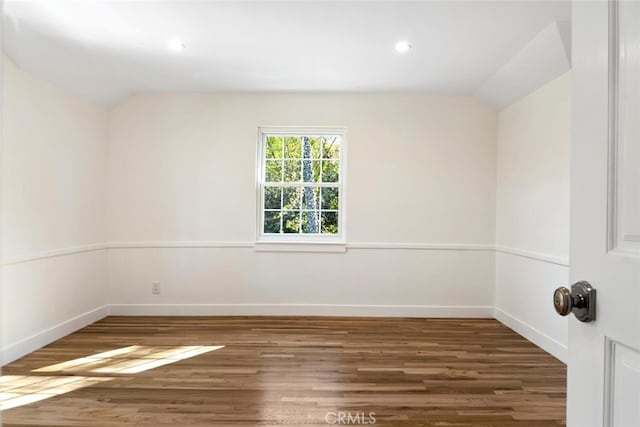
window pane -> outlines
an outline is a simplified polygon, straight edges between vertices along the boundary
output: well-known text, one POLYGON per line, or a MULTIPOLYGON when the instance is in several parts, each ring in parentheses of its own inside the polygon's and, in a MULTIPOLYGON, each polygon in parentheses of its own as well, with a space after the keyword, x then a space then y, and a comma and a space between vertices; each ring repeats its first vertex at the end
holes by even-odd
POLYGON ((342 137, 338 135, 319 135, 309 136, 303 133, 296 135, 264 135, 264 156, 262 160, 264 172, 262 185, 263 189, 263 233, 268 234, 315 234, 334 235, 339 234, 339 212, 342 195, 339 188, 341 177, 341 149, 342 137))
POLYGON ((282 182, 282 161, 278 160, 267 160, 265 163, 265 182, 282 182))
POLYGON ((283 233, 299 233, 300 229, 300 211, 283 211, 283 233))
POLYGON ((322 157, 325 159, 338 159, 340 155, 340 139, 336 135, 331 137, 326 137, 322 144, 322 157))
POLYGON ((320 182, 320 161, 303 160, 303 182, 320 182))
POLYGON ((302 233, 309 234, 315 234, 319 233, 319 215, 317 211, 302 211, 302 233))
POLYGON ((282 137, 271 136, 267 136, 265 152, 265 157, 268 159, 278 159, 282 158, 283 150, 282 137))
POLYGON ((284 160, 284 182, 297 182, 301 181, 301 161, 297 160, 284 160))
POLYGON ((281 213, 278 211, 273 212, 271 211, 264 211, 264 233, 281 233, 280 222, 281 213))
POLYGON ((278 187, 265 187, 264 200, 264 209, 281 209, 281 198, 282 188, 278 187))
POLYGON ((283 188, 283 209, 298 210, 300 209, 301 200, 302 196, 302 188, 298 187, 290 187, 288 188, 283 188))
POLYGON ((302 147, 301 138, 296 136, 284 136, 285 146, 285 158, 298 159, 302 159, 302 147))
POLYGON ((338 234, 338 212, 321 212, 321 230, 322 234, 338 234))
POLYGON ((339 210, 339 189, 331 187, 331 188, 326 187, 321 189, 322 199, 322 204, 320 208, 328 210, 339 210))
POLYGON ((317 210, 319 207, 319 195, 320 189, 316 187, 304 187, 302 204, 304 210, 317 210))
POLYGON ((305 156, 305 158, 320 159, 321 157, 321 145, 323 140, 324 142, 325 138, 323 137, 309 137, 310 152, 311 156, 305 156))
POLYGON ((322 182, 338 182, 339 178, 339 161, 333 160, 324 160, 322 163, 322 182))

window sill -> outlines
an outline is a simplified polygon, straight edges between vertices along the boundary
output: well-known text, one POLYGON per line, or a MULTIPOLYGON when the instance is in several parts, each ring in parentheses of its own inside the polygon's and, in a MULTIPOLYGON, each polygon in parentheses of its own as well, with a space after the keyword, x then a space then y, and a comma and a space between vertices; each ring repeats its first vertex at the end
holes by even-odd
POLYGON ((347 247, 346 243, 332 242, 280 242, 261 241, 254 243, 254 250, 257 252, 307 252, 342 253, 346 252, 347 247))

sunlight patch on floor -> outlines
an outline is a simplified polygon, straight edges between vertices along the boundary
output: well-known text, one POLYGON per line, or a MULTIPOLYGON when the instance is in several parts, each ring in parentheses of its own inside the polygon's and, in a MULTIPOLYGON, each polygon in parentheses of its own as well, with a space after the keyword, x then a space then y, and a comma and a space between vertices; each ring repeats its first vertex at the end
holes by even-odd
POLYGON ((4 375, 0 377, 0 411, 36 402, 92 385, 111 380, 111 378, 105 377, 96 378, 80 376, 34 376, 4 375))
POLYGON ((129 346, 101 353, 64 362, 33 370, 32 372, 44 373, 87 372, 106 374, 135 374, 196 356, 223 348, 225 346, 181 346, 177 347, 163 346, 129 346))
MULTIPOLYGON (((223 348, 225 346, 143 346, 133 345, 75 359, 33 370, 36 373, 51 373, 63 374, 79 372, 84 372, 102 374, 135 374, 190 358, 223 348)), ((2 375, 0 379, 0 411, 36 402, 113 379, 109 377, 72 376, 68 375, 58 376, 42 376, 2 375)))

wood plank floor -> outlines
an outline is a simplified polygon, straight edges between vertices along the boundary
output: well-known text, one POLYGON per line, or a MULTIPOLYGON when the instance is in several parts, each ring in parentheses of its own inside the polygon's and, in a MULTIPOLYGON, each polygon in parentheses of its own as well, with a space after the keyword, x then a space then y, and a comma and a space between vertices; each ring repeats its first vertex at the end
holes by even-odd
POLYGON ((108 317, 2 368, 4 398, 23 398, 37 393, 56 396, 2 411, 3 426, 255 426, 366 425, 387 426, 496 426, 538 427, 564 425, 566 366, 493 319, 316 318, 312 317, 108 317), (89 359, 74 360, 108 351, 112 352, 89 359))

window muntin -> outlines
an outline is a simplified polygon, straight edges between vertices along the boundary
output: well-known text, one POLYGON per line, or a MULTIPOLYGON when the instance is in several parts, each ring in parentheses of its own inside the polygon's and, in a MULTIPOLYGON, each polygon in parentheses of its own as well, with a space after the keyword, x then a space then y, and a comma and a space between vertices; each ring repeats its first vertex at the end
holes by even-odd
POLYGON ((331 240, 341 240, 343 236, 343 216, 342 207, 344 202, 343 185, 345 137, 344 131, 315 130, 311 131, 299 130, 272 130, 262 129, 260 133, 259 211, 258 236, 260 240, 274 241, 285 240, 331 240))

